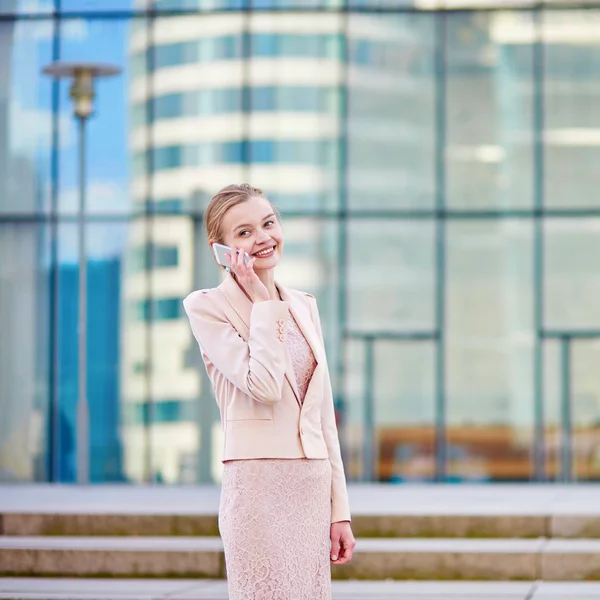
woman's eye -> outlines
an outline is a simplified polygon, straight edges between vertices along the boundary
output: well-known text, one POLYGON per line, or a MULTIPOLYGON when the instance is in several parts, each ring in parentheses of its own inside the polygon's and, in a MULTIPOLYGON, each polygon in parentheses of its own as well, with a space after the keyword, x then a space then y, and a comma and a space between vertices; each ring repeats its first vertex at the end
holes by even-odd
POLYGON ((265 226, 269 226, 273 225, 274 222, 272 221, 267 221, 265 224, 265 226))
POLYGON ((250 232, 246 230, 239 232, 239 236, 242 237, 246 236, 246 235, 250 232))

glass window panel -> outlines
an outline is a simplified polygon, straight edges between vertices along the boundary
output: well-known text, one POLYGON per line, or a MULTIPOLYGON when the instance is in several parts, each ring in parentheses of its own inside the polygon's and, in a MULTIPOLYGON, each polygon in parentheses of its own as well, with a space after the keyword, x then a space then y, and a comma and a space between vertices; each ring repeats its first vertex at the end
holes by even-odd
POLYGON ((55 4, 54 0, 38 0, 35 2, 19 2, 19 0, 0 0, 0 14, 16 15, 21 14, 34 15, 49 14, 53 12, 55 4))
MULTIPOLYGON (((120 75, 96 81, 95 113, 86 123, 86 200, 87 212, 91 214, 123 214, 132 211, 130 155, 132 145, 145 149, 143 135, 131 136, 128 117, 133 105, 131 93, 139 94, 144 91, 143 84, 139 77, 133 77, 143 87, 137 89, 130 83, 131 77, 130 44, 143 44, 146 34, 145 29, 137 30, 132 39, 132 20, 106 19, 91 20, 78 19, 61 21, 61 31, 66 32, 70 28, 78 28, 77 36, 62 35, 60 39, 60 59, 66 61, 99 61, 115 65, 123 69, 120 75)), ((70 117, 61 121, 59 162, 60 178, 59 208, 62 213, 73 213, 78 210, 79 192, 78 182, 80 153, 78 128, 74 118, 70 117)), ((60 111, 72 115, 72 103, 69 97, 70 80, 61 80, 60 111)), ((136 125, 144 119, 138 115, 136 125)), ((143 168, 143 161, 136 168, 143 168)))
POLYGON ((51 471, 50 462, 52 458, 49 434, 51 424, 50 411, 50 344, 51 284, 49 227, 27 223, 0 223, 0 252, 4 258, 0 264, 0 385, 0 482, 17 482, 46 481, 51 471))
POLYGON ((572 342, 571 360, 572 367, 571 378, 572 434, 572 473, 574 481, 600 481, 600 370, 598 366, 600 362, 600 339, 595 340, 581 340, 572 342))
MULTIPOLYGON (((327 220, 283 217, 284 243, 283 259, 277 269, 277 280, 289 287, 313 294, 317 299, 322 328, 326 346, 333 385, 336 386, 334 371, 339 353, 338 337, 342 326, 338 321, 339 285, 338 245, 339 227, 338 223, 327 220)), ((268 190, 264 190, 268 197, 268 190)))
POLYGON ((347 270, 348 284, 348 318, 350 330, 371 331, 432 331, 434 327, 434 317, 436 290, 435 285, 435 225, 431 222, 414 221, 355 219, 348 223, 348 247, 349 257, 347 270))
POLYGON ((533 39, 534 27, 532 12, 490 11, 486 12, 458 12, 445 15, 447 27, 446 69, 447 73, 446 112, 447 128, 446 137, 447 202, 453 209, 506 209, 531 207, 533 203, 533 90, 533 51, 529 40, 533 39))
POLYGON ((418 481, 433 481, 436 472, 435 453, 435 345, 429 342, 407 342, 381 341, 375 343, 374 362, 373 394, 377 465, 375 480, 395 482, 418 481))
POLYGON ((558 342, 554 339, 544 339, 543 344, 543 398, 544 420, 544 475, 549 481, 560 480, 562 476, 562 429, 561 406, 561 383, 562 379, 560 349, 558 342))
MULTIPOLYGON (((141 0, 61 0, 61 11, 81 13, 82 12, 98 12, 119 11, 128 12, 136 8, 140 8, 141 0)), ((143 0, 144 4, 148 0, 143 0)))
POLYGON ((201 388, 198 373, 190 367, 193 345, 189 324, 183 310, 182 299, 194 289, 194 257, 196 252, 193 219, 184 216, 158 215, 151 220, 139 219, 129 234, 130 248, 146 248, 155 268, 139 273, 128 271, 125 281, 127 297, 135 308, 125 327, 124 334, 128 355, 122 366, 122 378, 128 390, 127 403, 139 406, 134 410, 148 419, 144 422, 132 425, 126 437, 127 443, 132 444, 137 437, 146 433, 149 442, 148 457, 132 456, 131 470, 135 473, 141 472, 154 481, 168 483, 194 483, 203 477, 198 463, 203 431, 199 421, 201 388), (136 365, 146 359, 146 371, 140 374, 136 365), (141 349, 137 347, 140 342, 145 346, 141 349))
MULTIPOLYGON (((122 259, 126 236, 126 224, 109 224, 95 223, 86 225, 87 267, 87 400, 89 408, 90 482, 117 482, 125 480, 123 449, 121 434, 121 381, 120 377, 121 337, 122 259)), ((74 483, 77 479, 77 445, 79 441, 77 426, 77 410, 79 394, 78 359, 79 347, 78 330, 79 284, 78 229, 75 223, 62 223, 59 229, 59 276, 57 336, 59 369, 58 432, 57 481, 74 483)))
POLYGON ((244 8, 246 5, 246 0, 156 0, 155 7, 157 11, 171 11, 175 10, 190 11, 206 11, 222 9, 228 9, 232 10, 244 8))
MULTIPOLYGON (((52 80, 42 73, 42 68, 52 61, 52 46, 53 26, 51 21, 38 20, 28 21, 0 21, 0 54, 2 61, 0 72, 0 214, 5 214, 46 212, 50 210, 51 179, 51 143, 54 123, 52 113, 52 80)), ((61 112, 59 119, 68 119, 68 115, 61 112)))
POLYGON ((350 15, 348 28, 349 48, 347 139, 348 149, 348 204, 353 209, 427 208, 434 206, 436 189, 435 166, 435 151, 436 133, 434 63, 434 31, 432 14, 386 15, 350 15))
POLYGON ((549 480, 564 481, 565 473, 564 452, 566 444, 570 444, 571 461, 570 476, 575 481, 596 481, 600 479, 600 459, 598 439, 600 435, 600 393, 600 378, 597 366, 600 359, 600 339, 580 340, 575 339, 570 342, 569 397, 568 401, 563 394, 563 379, 565 368, 563 362, 562 341, 552 340, 545 340, 544 365, 545 386, 544 391, 545 423, 545 472, 549 480), (571 427, 570 431, 565 431, 565 401, 569 402, 571 427))
MULTIPOLYGON (((147 167, 154 172, 150 178, 140 169, 133 186, 136 202, 143 206, 166 212, 170 211, 169 202, 176 198, 177 203, 173 208, 202 211, 207 201, 221 188, 236 181, 247 181, 248 177, 244 170, 244 142, 247 137, 246 121, 241 114, 234 115, 230 113, 241 111, 246 72, 241 61, 231 59, 240 55, 245 22, 236 18, 223 22, 223 15, 180 15, 155 18, 152 22, 151 33, 152 39, 161 41, 156 47, 156 54, 171 46, 180 46, 185 49, 164 70, 159 63, 148 89, 140 89, 136 102, 148 100, 153 104, 153 117, 152 138, 142 135, 135 149, 138 165, 142 165, 142 154, 149 146, 153 149, 147 167), (222 35, 216 36, 215 31, 221 31, 224 22, 226 26, 222 35), (221 23, 216 30, 212 23, 221 23)), ((139 50, 143 49, 145 40, 141 40, 139 50)))
POLYGON ((528 480, 532 474, 531 460, 533 425, 533 352, 534 348, 532 226, 531 222, 504 219, 495 221, 455 222, 448 223, 446 333, 445 347, 446 365, 448 462, 447 471, 451 478, 487 480, 528 480))
POLYGON ((600 256, 600 218, 585 218, 580 219, 548 219, 544 224, 544 314, 546 328, 563 330, 594 328, 600 328, 600 304, 597 300, 599 291, 598 286, 598 256, 600 256))
POLYGON ((596 34, 590 34, 600 28, 600 10, 559 10, 544 12, 544 27, 555 32, 545 45, 544 58, 544 112, 545 116, 544 149, 544 180, 545 202, 548 207, 598 207, 600 180, 600 109, 598 101, 598 82, 600 78, 600 40, 596 34))
POLYGON ((364 417, 366 404, 365 355, 365 346, 364 341, 355 339, 346 339, 344 345, 344 373, 343 390, 345 406, 343 430, 340 431, 340 440, 345 452, 345 471, 349 481, 365 480, 365 421, 364 417))
POLYGON ((339 83, 343 42, 341 35, 343 19, 338 14, 319 15, 319 34, 314 33, 314 14, 295 14, 295 34, 287 33, 286 15, 271 15, 267 20, 263 14, 250 15, 249 29, 253 32, 250 48, 250 57, 253 67, 249 75, 249 113, 246 126, 251 138, 249 149, 251 162, 246 171, 247 180, 260 182, 260 186, 273 196, 284 200, 277 205, 281 210, 302 211, 313 210, 317 202, 320 210, 333 209, 339 205, 340 162, 342 157, 339 151, 340 133, 338 105, 341 94, 339 83), (312 99, 315 89, 328 89, 326 97, 316 102, 312 99), (299 75, 291 80, 289 74, 292 70, 299 75))

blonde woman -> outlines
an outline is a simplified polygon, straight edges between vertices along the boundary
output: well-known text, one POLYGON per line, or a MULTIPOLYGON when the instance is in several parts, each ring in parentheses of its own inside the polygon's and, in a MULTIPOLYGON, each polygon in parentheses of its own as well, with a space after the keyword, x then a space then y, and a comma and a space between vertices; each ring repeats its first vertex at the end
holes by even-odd
POLYGON ((355 542, 350 525, 350 511, 334 413, 331 387, 316 299, 309 294, 286 288, 276 282, 274 272, 283 252, 284 238, 278 214, 260 190, 245 184, 228 186, 214 196, 205 213, 205 225, 211 246, 217 242, 231 247, 229 271, 219 287, 192 292, 183 302, 219 406, 224 435, 223 461, 224 465, 219 512, 219 527, 224 546, 230 600, 327 600, 331 598, 330 564, 344 564, 351 560, 355 542), (251 257, 246 265, 245 252, 251 257))

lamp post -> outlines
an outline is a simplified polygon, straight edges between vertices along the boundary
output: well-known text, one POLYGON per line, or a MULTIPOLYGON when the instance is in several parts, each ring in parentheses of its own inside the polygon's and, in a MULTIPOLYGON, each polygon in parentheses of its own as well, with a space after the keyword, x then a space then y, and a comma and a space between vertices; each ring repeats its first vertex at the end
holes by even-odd
POLYGON ((78 325, 78 394, 76 418, 77 483, 89 483, 89 407, 87 397, 87 269, 85 217, 86 197, 86 172, 85 165, 86 145, 85 128, 87 119, 93 114, 95 93, 94 82, 96 78, 113 76, 120 73, 120 67, 96 63, 77 63, 55 62, 42 69, 44 73, 56 79, 65 78, 73 78, 70 90, 70 96, 73 102, 73 113, 79 124, 79 200, 78 223, 78 268, 79 272, 78 283, 79 304, 78 325))

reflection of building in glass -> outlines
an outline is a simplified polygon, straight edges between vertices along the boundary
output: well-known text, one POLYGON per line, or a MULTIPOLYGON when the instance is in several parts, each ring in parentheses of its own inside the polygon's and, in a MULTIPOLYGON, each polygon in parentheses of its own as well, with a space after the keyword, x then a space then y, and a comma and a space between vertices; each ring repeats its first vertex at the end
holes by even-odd
MULTIPOLYGON (((138 416, 127 428, 127 472, 136 479, 145 476, 147 456, 152 455, 152 476, 171 481, 208 477, 214 471, 200 465, 207 448, 219 447, 214 412, 202 413, 210 395, 201 385, 202 371, 179 301, 192 289, 216 284, 217 272, 208 257, 199 222, 175 213, 189 209, 200 213, 208 197, 225 183, 247 181, 264 188, 282 211, 329 212, 330 220, 287 219, 287 251, 281 277, 287 284, 319 294, 334 370, 342 331, 434 331, 439 294, 442 298, 445 416, 448 437, 447 468, 451 478, 528 479, 532 473, 536 325, 534 315, 535 295, 548 284, 554 291, 546 300, 544 326, 588 326, 599 319, 595 307, 577 298, 571 284, 573 269, 581 270, 581 289, 589 289, 594 228, 546 218, 547 254, 573 257, 554 261, 536 281, 534 207, 542 195, 547 206, 591 206, 590 191, 599 186, 592 118, 593 94, 590 85, 600 67, 592 48, 579 42, 592 39, 596 22, 571 11, 566 27, 561 13, 548 15, 545 72, 540 74, 534 51, 535 21, 530 12, 491 12, 457 12, 443 16, 444 37, 440 37, 440 15, 425 12, 379 16, 349 15, 232 14, 155 18, 151 31, 137 28, 131 41, 134 77, 131 86, 136 206, 158 213, 152 220, 138 220, 132 229, 125 292, 129 307, 123 367, 124 402, 136 406, 127 413, 138 416), (545 120, 543 163, 536 159, 537 94, 547 93, 545 120), (347 307, 343 313, 336 297, 341 268, 345 273, 347 307), (368 218, 348 217, 339 208, 368 214, 368 218), (558 176, 576 168, 578 181, 558 176), (562 179, 581 192, 569 196, 562 179), (337 237, 344 228, 345 245, 337 237)), ((436 342, 377 342, 372 395, 382 461, 379 473, 382 478, 429 478, 435 470, 436 342)), ((352 475, 361 475, 365 349, 353 341, 346 357, 346 429, 352 475)), ((587 424, 599 402, 590 365, 595 354, 589 351, 581 361, 576 403, 587 424)), ((561 386, 555 382, 545 390, 547 427, 558 421, 553 392, 561 386)), ((545 372, 553 372, 550 346, 544 345, 545 372)))
MULTIPOLYGON (((341 15, 235 14, 156 18, 151 34, 138 28, 132 37, 133 71, 131 90, 134 129, 131 137, 135 171, 134 194, 139 206, 160 212, 189 209, 201 212, 211 195, 227 183, 247 181, 264 189, 281 211, 312 211, 335 210, 339 207, 340 173, 343 168, 340 144, 344 134, 343 101, 346 76, 344 21, 341 15)), ((181 299, 193 289, 217 283, 217 267, 200 256, 209 254, 198 223, 184 217, 160 215, 149 222, 138 222, 131 233, 132 271, 126 276, 126 296, 131 309, 126 332, 123 380, 123 402, 136 405, 141 420, 127 429, 127 473, 142 478, 146 453, 143 415, 152 416, 154 430, 150 439, 153 477, 179 481, 202 445, 202 455, 219 442, 198 442, 198 430, 212 436, 201 415, 193 414, 202 388, 196 361, 189 362, 193 340, 181 311, 181 299), (143 269, 144 261, 153 253, 155 268, 149 273, 143 269), (145 357, 152 353, 151 376, 145 357), (149 396, 154 407, 144 407, 149 396)), ((337 249, 336 228, 329 222, 286 220, 286 256, 278 277, 291 286, 321 294, 325 322, 332 342, 339 328, 332 313, 336 295, 331 283, 339 274, 331 269, 337 249)), ((386 56, 386 43, 410 32, 402 23, 389 25, 382 19, 357 19, 352 32, 352 77, 358 79, 356 97, 366 103, 375 86, 380 92, 393 84, 382 96, 383 106, 393 105, 388 96, 398 93, 391 76, 382 67, 395 65, 394 47, 386 56)), ((373 133, 364 122, 355 133, 378 152, 379 159, 369 154, 371 169, 362 168, 363 176, 373 182, 396 168, 389 159, 383 166, 385 140, 390 134, 380 126, 373 133)))
MULTIPOLYGON (((32 223, 7 222, 0 225, 0 326, 2 350, 0 359, 0 480, 30 481, 45 479, 46 466, 40 441, 44 439, 45 391, 42 383, 47 375, 46 283, 46 274, 40 267, 45 230, 40 225, 32 223)), ((0 158, 0 210, 5 213, 20 214, 32 213, 41 208, 39 184, 34 161, 36 157, 20 146, 21 139, 15 139, 19 130, 14 124, 14 108, 25 102, 26 98, 17 96, 28 85, 28 93, 35 95, 38 86, 32 81, 20 82, 25 75, 18 57, 18 32, 21 25, 9 19, 0 22, 0 158)), ((11 0, 3 5, 3 12, 16 10, 17 2, 11 0)))
MULTIPOLYGON (((121 276, 120 259, 94 260, 88 263, 88 398, 90 421, 90 482, 110 482, 123 481, 119 420, 119 370, 120 314, 121 276)), ((67 482, 76 482, 76 408, 78 396, 78 266, 74 264, 62 264, 59 269, 61 292, 59 296, 59 341, 60 385, 58 435, 57 445, 59 454, 56 481, 67 482)))
MULTIPOLYGON (((279 279, 319 297, 334 384, 343 365, 343 428, 350 477, 364 477, 367 420, 373 418, 377 461, 373 476, 398 481, 431 478, 436 469, 435 426, 448 436, 444 467, 452 480, 527 479, 544 474, 533 470, 535 418, 546 431, 546 476, 559 474, 562 370, 559 342, 538 340, 537 327, 566 330, 600 327, 596 257, 600 252, 598 96, 600 12, 594 9, 415 11, 320 11, 288 14, 281 2, 276 11, 190 13, 210 6, 202 1, 165 0, 143 20, 124 12, 110 20, 89 19, 88 28, 111 33, 68 40, 69 16, 57 28, 60 44, 51 42, 53 28, 63 17, 60 11, 31 18, 18 13, 1 21, 0 27, 0 183, 0 245, 6 260, 0 263, 0 478, 28 480, 44 478, 60 466, 59 478, 71 479, 74 332, 73 316, 68 310, 75 273, 72 265, 60 270, 57 288, 48 290, 48 254, 38 248, 49 238, 61 261, 69 244, 68 191, 75 150, 54 110, 67 110, 66 85, 56 105, 49 80, 40 88, 40 67, 50 61, 53 49, 94 54, 131 25, 130 54, 133 76, 127 87, 128 105, 121 109, 117 94, 102 118, 117 118, 95 150, 121 129, 121 110, 130 111, 134 215, 118 202, 89 204, 88 221, 94 231, 99 207, 111 224, 100 232, 104 239, 118 240, 116 223, 130 232, 121 281, 123 327, 97 333, 109 346, 95 348, 97 365, 111 363, 116 335, 122 343, 121 372, 95 373, 109 398, 120 384, 124 453, 120 468, 112 402, 97 433, 113 454, 92 447, 93 471, 102 479, 130 478, 185 482, 218 478, 219 433, 216 411, 196 346, 181 311, 181 300, 191 289, 215 285, 220 276, 206 247, 198 218, 208 198, 225 183, 247 181, 264 188, 283 212, 287 245, 279 279), (349 332, 434 332, 439 317, 443 342, 409 339, 374 341, 372 379, 367 378, 368 354, 364 339, 341 342, 349 332), (60 130, 60 138, 28 139, 21 127, 30 123, 29 113, 60 130), (60 174, 51 187, 57 193, 58 215, 49 215, 39 199, 40 179, 60 174), (63 411, 55 440, 46 400, 63 411), (543 386, 536 389, 536 348, 542 348, 543 386), (372 399, 372 415, 365 410, 364 399, 372 399)), ((597 478, 600 472, 598 339, 572 344, 573 473, 576 478, 597 478)), ((107 171, 119 158, 92 150, 90 175, 107 171)), ((102 312, 116 319, 117 293, 96 288, 102 312)))

